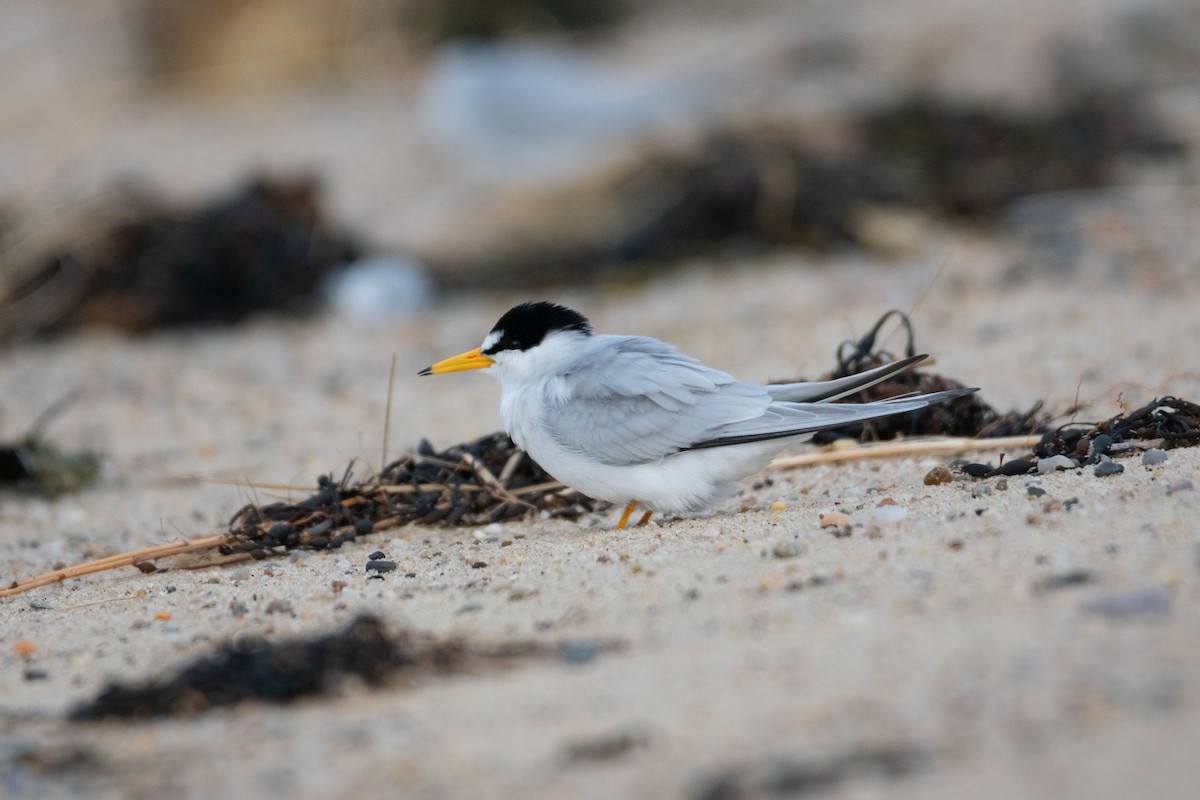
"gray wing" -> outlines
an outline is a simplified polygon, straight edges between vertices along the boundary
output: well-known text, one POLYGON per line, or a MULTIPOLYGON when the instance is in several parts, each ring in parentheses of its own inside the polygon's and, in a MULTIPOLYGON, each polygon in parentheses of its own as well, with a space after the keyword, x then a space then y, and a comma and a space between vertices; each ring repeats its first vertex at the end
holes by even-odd
POLYGON ((869 419, 916 410, 976 391, 961 389, 862 404, 836 404, 827 402, 904 370, 924 357, 909 359, 835 381, 784 385, 783 401, 770 388, 737 380, 675 350, 672 346, 648 337, 591 336, 588 349, 558 372, 554 399, 545 414, 544 423, 558 444, 609 464, 624 465, 651 462, 685 450, 724 446, 800 436, 869 419), (820 398, 815 402, 790 402, 790 397, 801 396, 820 398))
POLYGON ((558 374, 556 397, 544 416, 545 425, 558 444, 610 464, 620 465, 655 461, 717 437, 730 426, 759 419, 772 403, 765 387, 743 382, 680 353, 670 345, 647 337, 591 336, 587 350, 567 365, 558 374))
POLYGON ((970 394, 979 390, 973 388, 963 388, 921 395, 902 396, 865 404, 811 403, 774 402, 767 412, 757 419, 725 426, 717 436, 693 444, 687 449, 701 449, 777 439, 814 433, 821 430, 840 427, 870 419, 918 410, 927 406, 970 394))

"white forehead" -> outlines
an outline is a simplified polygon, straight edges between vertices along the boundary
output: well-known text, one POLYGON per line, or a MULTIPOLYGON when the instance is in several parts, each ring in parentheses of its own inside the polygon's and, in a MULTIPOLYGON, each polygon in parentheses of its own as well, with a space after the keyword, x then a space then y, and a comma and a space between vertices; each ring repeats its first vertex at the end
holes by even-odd
POLYGON ((493 330, 484 339, 480 349, 485 352, 499 341, 503 336, 504 332, 501 330, 493 330))

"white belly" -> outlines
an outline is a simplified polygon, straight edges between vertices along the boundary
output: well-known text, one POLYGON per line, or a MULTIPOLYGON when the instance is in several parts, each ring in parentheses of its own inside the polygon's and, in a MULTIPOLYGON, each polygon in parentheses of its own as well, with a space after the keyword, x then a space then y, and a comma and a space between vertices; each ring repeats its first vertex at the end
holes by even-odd
POLYGON ((568 450, 552 439, 529 409, 540 408, 540 403, 524 401, 519 394, 506 391, 501 401, 501 412, 507 434, 554 478, 588 496, 622 506, 634 500, 651 510, 668 513, 698 512, 704 510, 731 490, 733 481, 757 472, 791 441, 787 439, 717 448, 685 451, 654 462, 622 466, 600 463, 579 452, 568 450))

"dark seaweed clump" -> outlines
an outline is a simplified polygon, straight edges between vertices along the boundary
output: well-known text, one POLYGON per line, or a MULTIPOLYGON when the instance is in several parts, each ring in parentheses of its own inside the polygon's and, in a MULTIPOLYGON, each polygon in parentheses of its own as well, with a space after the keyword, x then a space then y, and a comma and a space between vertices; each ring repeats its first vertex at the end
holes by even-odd
POLYGON ((1034 472, 1037 467, 1036 459, 1064 455, 1080 466, 1096 466, 1098 476, 1118 474, 1124 469, 1119 464, 1109 463, 1112 459, 1134 454, 1150 448, 1169 449, 1200 445, 1200 404, 1173 397, 1155 399, 1141 407, 1094 424, 1069 424, 1045 432, 1028 457, 1012 459, 994 467, 990 464, 970 463, 962 465, 962 471, 971 477, 986 478, 995 475, 1018 475, 1034 472))
POLYGON ((222 553, 245 552, 261 559, 279 550, 300 547, 315 549, 335 548, 371 532, 410 523, 449 526, 468 526, 521 518, 534 513, 572 519, 596 509, 599 503, 559 484, 501 432, 439 452, 423 440, 416 454, 394 461, 379 474, 355 484, 348 471, 339 482, 328 476, 319 477, 317 492, 302 502, 245 506, 234 515, 229 524, 230 543, 222 546, 222 553))
MULTIPOLYGON (((820 444, 843 438, 854 438, 865 442, 891 439, 899 436, 936 435, 987 438, 1028 435, 1045 431, 1050 416, 1042 413, 1040 401, 1026 411, 999 412, 975 393, 916 411, 820 432, 813 439, 820 444)), ((877 346, 880 331, 893 316, 907 335, 903 357, 916 355, 913 326, 907 315, 896 309, 884 314, 860 340, 842 342, 836 354, 836 366, 828 379, 841 378, 896 361, 896 355, 877 346)), ((845 402, 872 402, 912 393, 928 393, 964 388, 964 384, 950 378, 918 369, 906 371, 845 398, 845 402)))
POLYGON ((1135 441, 1144 443, 1152 442, 1154 447, 1167 449, 1200 445, 1200 404, 1169 396, 1155 399, 1136 410, 1122 413, 1093 425, 1069 425, 1046 433, 1041 442, 1033 448, 1036 456, 1045 457, 1061 454, 1078 457, 1111 453, 1115 455, 1134 448, 1123 448, 1118 445, 1135 441))
POLYGON ((236 323, 259 311, 307 312, 317 307, 319 287, 325 275, 358 257, 364 248, 348 235, 332 228, 323 211, 319 185, 313 180, 255 179, 226 195, 194 207, 176 206, 151 196, 128 197, 97 212, 113 220, 80 242, 62 245, 43 262, 16 271, 22 275, 0 303, 0 339, 57 333, 82 325, 98 323, 138 332, 165 326, 236 323))
POLYGON ((77 720, 96 720, 114 717, 135 718, 192 714, 253 699, 281 704, 334 689, 338 681, 354 676, 371 685, 379 685, 392 672, 425 661, 453 663, 457 649, 443 645, 441 650, 427 647, 410 634, 390 639, 379 620, 365 615, 354 620, 345 630, 323 636, 272 643, 262 639, 247 639, 225 645, 214 654, 193 662, 172 678, 139 686, 112 684, 93 700, 75 710, 71 716, 77 720))
MULTIPOLYGON (((198 714, 214 708, 252 701, 281 704, 337 691, 347 679, 359 680, 373 687, 397 680, 429 675, 448 675, 484 667, 502 667, 521 659, 556 657, 573 664, 572 644, 546 645, 525 641, 505 641, 493 644, 477 644, 454 638, 446 639, 405 630, 390 635, 381 621, 371 615, 361 615, 337 632, 275 642, 260 638, 249 638, 222 645, 215 653, 197 659, 172 677, 139 685, 110 684, 93 700, 73 710, 72 719, 84 721, 118 718, 131 719, 198 714)), ((592 655, 613 650, 616 643, 588 643, 592 655)))

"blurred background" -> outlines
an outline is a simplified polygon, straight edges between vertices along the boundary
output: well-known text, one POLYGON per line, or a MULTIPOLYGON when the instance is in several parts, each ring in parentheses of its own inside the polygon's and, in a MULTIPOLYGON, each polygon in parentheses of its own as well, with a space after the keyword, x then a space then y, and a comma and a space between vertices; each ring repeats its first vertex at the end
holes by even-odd
POLYGON ((1090 239, 1115 252, 1113 269, 1147 268, 1181 278, 1198 264, 1194 237, 1164 243, 1161 231, 1188 228, 1200 126, 1200 6, 1185 0, 857 0, 212 0, 2 0, 0 21, 0 340, 10 342, 96 324, 143 332, 163 325, 234 322, 265 309, 302 314, 331 304, 363 319, 396 320, 443 298, 493 289, 627 284, 695 262, 741 270, 772 253, 861 253, 902 262, 928 259, 944 230, 1019 238, 1010 270, 1069 270, 1090 239))

